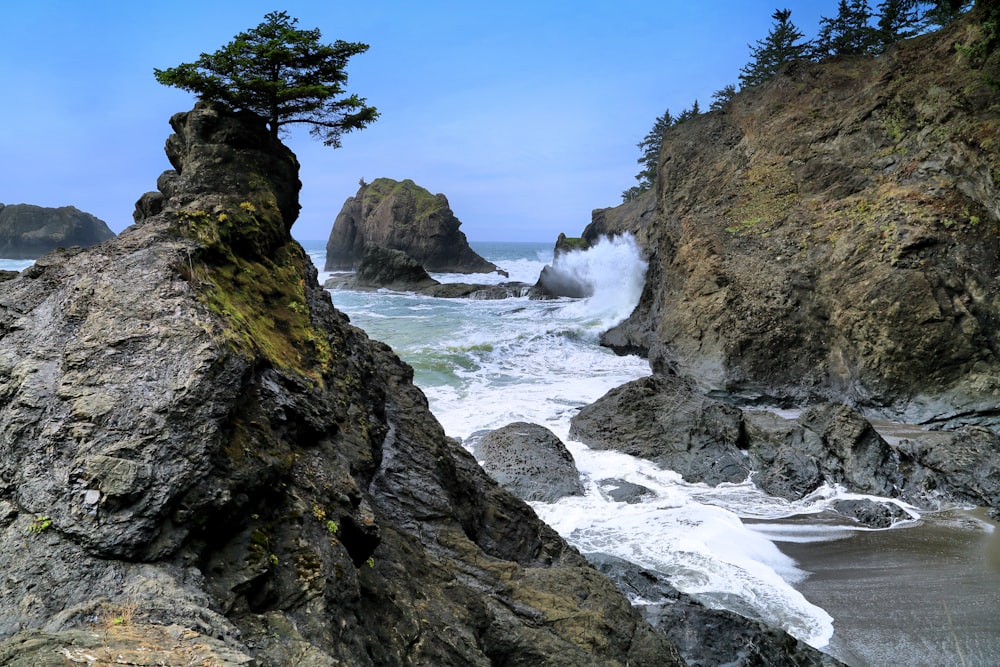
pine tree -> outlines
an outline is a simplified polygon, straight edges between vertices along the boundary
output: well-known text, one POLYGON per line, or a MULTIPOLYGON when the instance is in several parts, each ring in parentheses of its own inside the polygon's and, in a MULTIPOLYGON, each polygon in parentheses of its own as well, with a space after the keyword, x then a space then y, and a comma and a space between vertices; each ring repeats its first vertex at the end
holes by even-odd
POLYGON ((832 55, 854 55, 875 53, 877 41, 876 31, 868 24, 872 16, 867 0, 840 0, 836 18, 821 17, 820 22, 821 26, 815 49, 815 55, 820 58, 832 55))
POLYGON ((653 126, 649 132, 637 146, 642 150, 642 156, 637 160, 644 168, 635 176, 639 183, 639 194, 651 188, 655 182, 656 178, 657 168, 664 132, 676 122, 668 108, 664 114, 656 119, 653 126))
POLYGON ((774 76, 780 67, 786 63, 805 57, 809 45, 801 41, 803 34, 790 20, 791 10, 781 8, 772 14, 775 23, 765 39, 757 41, 755 46, 750 46, 752 61, 743 68, 739 76, 741 87, 745 88, 757 85, 774 76))
POLYGON ((918 0, 885 0, 877 6, 877 28, 875 33, 878 51, 883 51, 890 45, 898 41, 912 37, 919 33, 921 28, 921 23, 918 0))
POLYGON ((720 110, 723 109, 736 94, 737 92, 736 88, 734 84, 729 84, 724 87, 716 91, 712 95, 712 101, 710 104, 710 111, 720 110))

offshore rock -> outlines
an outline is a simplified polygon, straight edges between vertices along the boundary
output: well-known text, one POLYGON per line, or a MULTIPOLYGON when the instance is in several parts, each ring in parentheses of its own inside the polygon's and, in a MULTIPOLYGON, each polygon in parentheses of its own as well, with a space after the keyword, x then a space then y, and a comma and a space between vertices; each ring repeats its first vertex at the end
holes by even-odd
POLYGON ((191 112, 174 115, 166 150, 174 168, 159 179, 161 197, 142 197, 136 223, 110 242, 82 250, 51 253, 0 288, 0 582, 0 663, 41 664, 119 656, 138 663, 138 647, 159 664, 278 665, 681 665, 673 644, 652 629, 613 586, 518 499, 494 483, 459 445, 446 437, 412 380, 412 369, 350 324, 332 305, 303 249, 288 234, 298 209, 296 159, 257 118, 199 103, 191 112))
POLYGON ((523 422, 516 422, 489 432, 481 437, 474 448, 473 453, 486 472, 504 488, 525 501, 554 502, 563 497, 572 495, 583 496, 584 490, 572 456, 560 439, 548 429, 540 425, 523 422))
POLYGON ((375 243, 387 248, 403 251, 430 272, 469 273, 490 273, 498 271, 497 267, 476 254, 469 246, 464 233, 459 230, 461 223, 455 216, 443 194, 433 194, 408 179, 401 182, 386 178, 379 178, 369 184, 362 184, 355 196, 348 199, 336 218, 327 243, 325 271, 354 270, 360 265, 366 243, 375 243))
POLYGON ((48 208, 26 204, 0 205, 0 257, 11 259, 34 259, 54 249, 76 246, 85 247, 116 237, 105 222, 72 206, 48 208))
POLYGON ((636 202, 594 216, 593 233, 634 232, 651 263, 645 292, 631 317, 604 338, 613 348, 647 353, 654 368, 691 376, 712 389, 797 403, 836 401, 907 422, 956 427, 968 422, 1000 428, 1000 327, 1000 142, 1000 119, 991 82, 1000 78, 1000 50, 975 65, 962 47, 984 40, 981 7, 937 33, 903 41, 879 57, 835 57, 820 63, 795 63, 765 83, 737 94, 723 110, 705 113, 668 129, 664 134, 655 193, 655 220, 649 220, 636 202))
POLYGON ((415 291, 441 284, 429 276, 422 266, 404 252, 387 248, 374 243, 366 243, 361 263, 354 277, 355 284, 360 287, 371 287, 402 291, 415 291))

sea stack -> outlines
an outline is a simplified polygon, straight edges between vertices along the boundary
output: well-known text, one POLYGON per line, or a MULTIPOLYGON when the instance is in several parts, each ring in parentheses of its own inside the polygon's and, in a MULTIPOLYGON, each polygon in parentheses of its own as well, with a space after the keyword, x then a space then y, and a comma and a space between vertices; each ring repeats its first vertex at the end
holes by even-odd
POLYGON ((447 198, 442 194, 433 194, 408 179, 402 182, 380 177, 368 185, 363 182, 356 195, 348 199, 335 220, 327 245, 325 271, 355 270, 361 264, 366 243, 374 243, 389 249, 403 251, 429 272, 472 273, 495 273, 498 268, 475 253, 469 246, 465 235, 459 228, 461 223, 451 210, 447 198))

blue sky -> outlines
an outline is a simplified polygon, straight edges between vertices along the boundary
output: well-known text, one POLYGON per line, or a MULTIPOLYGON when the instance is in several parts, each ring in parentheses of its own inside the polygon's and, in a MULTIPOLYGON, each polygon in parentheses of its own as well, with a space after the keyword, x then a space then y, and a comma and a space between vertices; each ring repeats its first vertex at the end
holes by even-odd
POLYGON ((130 224, 134 202, 169 165, 163 152, 171 114, 193 107, 193 95, 157 84, 152 70, 192 61, 260 23, 267 12, 285 9, 304 29, 320 28, 327 43, 339 39, 368 43, 369 51, 350 60, 348 89, 368 99, 383 115, 372 127, 344 136, 342 149, 328 149, 300 129, 284 140, 300 158, 302 213, 292 232, 300 240, 325 239, 345 199, 356 193, 359 179, 409 178, 433 192, 445 194, 470 241, 554 241, 559 232, 577 236, 590 221, 591 210, 619 204, 621 192, 636 183, 638 143, 666 108, 677 114, 696 100, 707 110, 712 92, 734 82, 749 58, 748 44, 766 36, 775 7, 791 7, 793 22, 812 38, 821 14, 835 15, 837 3, 739 0, 712 2, 618 1, 562 2, 509 0, 501 3, 401 0, 222 2, 179 0, 154 4, 99 0, 36 0, 7 4, 2 11, 5 36, 0 42, 0 161, 0 202, 52 206, 73 205, 104 219, 116 233, 130 224))

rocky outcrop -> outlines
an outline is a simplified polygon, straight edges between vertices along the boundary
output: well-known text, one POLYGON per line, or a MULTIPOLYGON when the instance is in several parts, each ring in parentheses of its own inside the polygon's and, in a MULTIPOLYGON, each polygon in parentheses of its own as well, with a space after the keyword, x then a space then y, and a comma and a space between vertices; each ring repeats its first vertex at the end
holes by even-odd
POLYGON ((486 472, 504 488, 525 501, 554 502, 566 496, 584 495, 584 490, 572 456, 560 439, 548 429, 540 425, 523 422, 516 422, 487 433, 477 440, 472 452, 486 472))
POLYGON ((670 584, 668 575, 644 568, 607 554, 590 554, 589 558, 594 565, 613 580, 635 603, 647 620, 676 643, 688 667, 754 667, 762 665, 805 667, 842 667, 842 663, 781 631, 729 611, 709 608, 688 595, 678 591, 670 584), (707 635, 704 628, 712 628, 707 635))
POLYGON ((417 291, 441 284, 429 276, 424 268, 404 252, 385 248, 374 243, 369 243, 365 245, 361 264, 354 277, 354 282, 359 287, 385 288, 400 291, 417 291))
POLYGON ((648 354, 654 367, 697 378, 712 388, 743 395, 799 402, 831 400, 863 407, 912 422, 950 426, 966 423, 1000 426, 996 405, 1000 397, 1000 282, 997 274, 1000 258, 1000 122, 990 81, 1000 79, 1000 51, 974 64, 964 46, 983 38, 973 15, 939 32, 902 42, 880 57, 836 57, 820 63, 795 63, 764 84, 740 93, 722 110, 704 114, 666 130, 656 184, 655 222, 646 221, 639 201, 595 215, 594 232, 634 231, 650 261, 646 292, 629 320, 606 336, 608 345, 648 354))
MULTIPOLYGON (((736 483, 748 479, 767 494, 797 501, 825 484, 843 486, 847 491, 903 500, 922 508, 935 509, 944 504, 971 504, 989 508, 995 516, 1000 508, 1000 435, 988 429, 974 426, 951 432, 911 430, 906 437, 884 436, 856 410, 842 404, 821 404, 808 408, 792 420, 766 410, 738 408, 705 395, 691 381, 674 376, 655 374, 615 388, 573 417, 569 437, 596 449, 613 449, 656 462, 661 467, 678 472, 687 482, 736 483)), ((877 528, 909 517, 895 506, 877 507, 847 503, 841 506, 845 515, 877 528)), ((598 484, 612 497, 618 483, 606 479, 598 484)), ((639 490, 623 489, 620 501, 628 502, 639 490)))
POLYGON ((374 243, 386 248, 403 251, 430 272, 472 273, 491 273, 499 269, 482 258, 470 248, 463 232, 459 230, 461 223, 455 216, 443 194, 434 195, 408 179, 400 182, 380 177, 369 184, 362 184, 356 195, 347 200, 335 221, 327 244, 325 271, 355 270, 359 266, 367 243, 374 243))
POLYGON ((26 204, 0 205, 0 257, 11 259, 34 259, 54 249, 76 246, 85 247, 116 237, 107 224, 94 216, 70 206, 48 208, 26 204))
POLYGON ((51 660, 131 660, 141 646, 149 664, 278 665, 681 665, 675 646, 645 623, 610 583, 519 500, 495 484, 433 418, 409 368, 384 345, 371 341, 334 308, 304 251, 288 234, 298 210, 296 158, 255 117, 201 104, 172 118, 167 153, 173 168, 159 179, 159 196, 145 195, 138 204, 137 222, 115 240, 89 249, 51 253, 0 289, 0 585, 0 660, 6 664, 46 664, 51 660))
POLYGON ((713 485, 723 482, 741 482, 747 478, 750 468, 746 457, 741 413, 739 409, 711 399, 698 392, 691 382, 675 376, 654 375, 628 383, 610 391, 597 401, 583 408, 572 419, 569 437, 596 449, 610 449, 657 462, 660 466, 676 471, 690 482, 704 482, 713 485))

